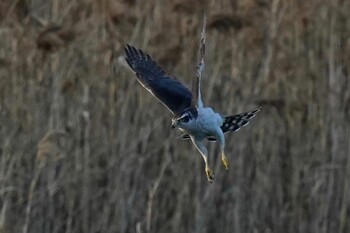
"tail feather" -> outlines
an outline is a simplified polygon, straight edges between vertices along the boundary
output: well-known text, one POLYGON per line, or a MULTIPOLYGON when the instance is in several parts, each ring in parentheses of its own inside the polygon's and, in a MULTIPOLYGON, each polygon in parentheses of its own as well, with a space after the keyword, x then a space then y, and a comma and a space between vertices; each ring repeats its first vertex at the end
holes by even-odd
POLYGON ((239 130, 240 128, 249 124, 249 120, 255 116, 257 112, 259 112, 261 108, 259 108, 252 111, 247 112, 231 116, 224 116, 224 121, 221 127, 222 131, 225 133, 229 131, 233 131, 234 132, 239 130))

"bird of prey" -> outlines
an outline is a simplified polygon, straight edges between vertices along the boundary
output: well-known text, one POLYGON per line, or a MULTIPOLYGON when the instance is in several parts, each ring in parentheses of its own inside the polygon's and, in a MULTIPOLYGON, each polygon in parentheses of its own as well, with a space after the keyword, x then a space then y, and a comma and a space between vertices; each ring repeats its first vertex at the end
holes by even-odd
POLYGON ((205 36, 205 20, 204 20, 201 38, 199 62, 195 79, 192 82, 192 92, 181 83, 167 75, 165 71, 146 53, 141 50, 129 45, 125 47, 125 58, 127 63, 135 74, 139 83, 168 108, 173 115, 172 122, 172 128, 179 128, 184 134, 182 139, 190 139, 203 157, 205 164, 205 171, 210 184, 214 178, 214 173, 210 168, 208 162, 208 151, 205 145, 205 139, 212 141, 218 140, 220 146, 221 156, 221 160, 224 167, 228 170, 228 161, 225 152, 225 140, 224 133, 238 130, 242 127, 248 124, 248 122, 260 109, 260 108, 247 112, 235 115, 228 116, 217 113, 211 107, 204 107, 201 95, 201 74, 204 68, 205 36))

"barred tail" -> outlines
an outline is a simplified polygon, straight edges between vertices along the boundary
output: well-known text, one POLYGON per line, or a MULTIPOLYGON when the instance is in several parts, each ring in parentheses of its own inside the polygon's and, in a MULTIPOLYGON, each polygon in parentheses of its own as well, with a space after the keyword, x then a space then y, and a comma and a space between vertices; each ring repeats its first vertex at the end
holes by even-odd
POLYGON ((222 131, 225 133, 229 131, 234 131, 232 132, 238 131, 241 127, 246 126, 249 122, 249 120, 255 116, 257 112, 259 112, 261 108, 259 108, 252 111, 231 116, 224 116, 224 121, 221 127, 222 131))

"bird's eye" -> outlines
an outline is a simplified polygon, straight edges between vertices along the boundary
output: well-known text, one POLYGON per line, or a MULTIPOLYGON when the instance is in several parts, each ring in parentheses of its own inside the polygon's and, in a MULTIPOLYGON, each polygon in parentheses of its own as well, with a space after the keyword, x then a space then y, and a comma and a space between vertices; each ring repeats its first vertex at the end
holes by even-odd
POLYGON ((184 122, 188 122, 189 120, 189 116, 186 116, 182 118, 183 123, 184 122))

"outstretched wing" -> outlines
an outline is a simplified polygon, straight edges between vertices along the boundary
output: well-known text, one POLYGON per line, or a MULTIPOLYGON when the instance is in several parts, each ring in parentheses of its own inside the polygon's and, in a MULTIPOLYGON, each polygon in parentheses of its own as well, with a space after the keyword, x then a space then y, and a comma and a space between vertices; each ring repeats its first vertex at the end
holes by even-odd
POLYGON ((249 120, 255 116, 257 112, 259 112, 261 108, 259 108, 252 111, 231 116, 224 116, 224 121, 221 127, 222 131, 225 133, 229 131, 234 131, 232 132, 238 131, 241 127, 246 126, 249 122, 249 120))
POLYGON ((201 108, 203 107, 203 103, 201 95, 201 85, 202 73, 204 69, 205 63, 204 59, 205 51, 205 41, 206 37, 205 33, 206 25, 206 17, 204 14, 202 29, 200 42, 199 55, 199 63, 197 66, 196 76, 194 80, 193 78, 192 85, 192 92, 193 96, 191 105, 196 108, 197 107, 201 108))
POLYGON ((188 108, 191 104, 192 95, 189 89, 188 89, 182 84, 180 82, 169 77, 162 69, 149 55, 145 53, 141 50, 129 45, 125 48, 126 56, 126 60, 131 69, 135 72, 138 80, 148 91, 165 105, 174 115, 179 113, 188 108))

